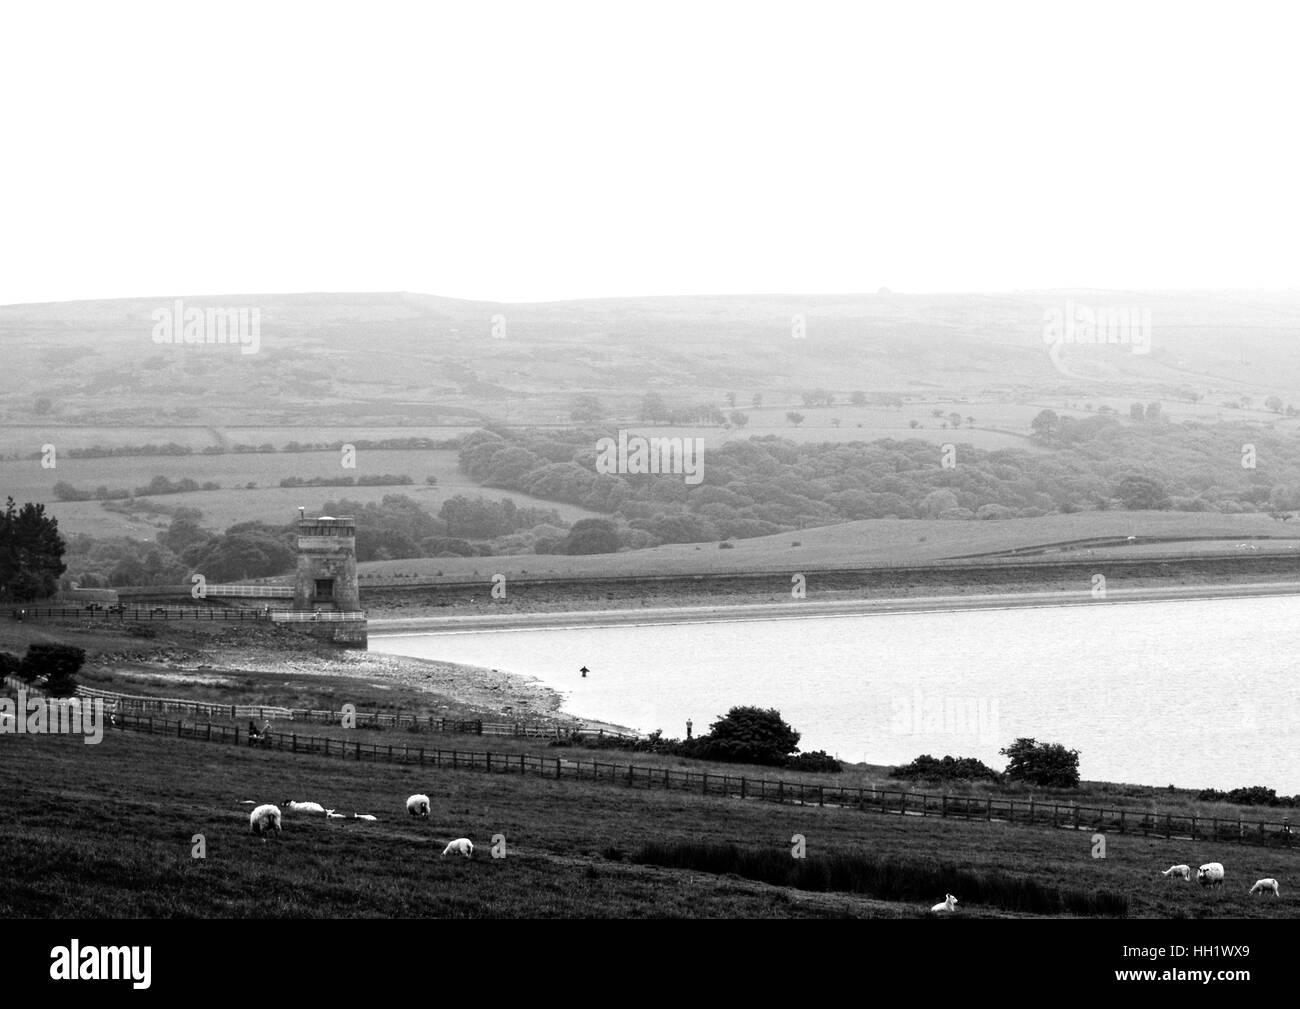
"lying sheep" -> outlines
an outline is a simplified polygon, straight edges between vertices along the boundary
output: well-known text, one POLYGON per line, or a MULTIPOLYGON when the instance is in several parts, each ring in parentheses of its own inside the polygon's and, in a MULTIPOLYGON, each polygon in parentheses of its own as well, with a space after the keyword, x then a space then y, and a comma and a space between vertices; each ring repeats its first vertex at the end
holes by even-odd
POLYGON ((369 814, 364 814, 354 813, 352 819, 364 820, 373 822, 377 820, 376 816, 369 814))
POLYGON ((955 906, 958 902, 957 898, 951 894, 946 894, 944 902, 935 905, 930 909, 932 913, 955 913, 955 906))
POLYGON ((473 851, 473 845, 470 839, 461 837, 452 841, 447 845, 442 854, 444 857, 450 853, 457 852, 468 858, 472 857, 473 851))
POLYGON ((1257 881, 1250 889, 1249 894, 1253 896, 1257 892, 1261 893, 1270 890, 1273 892, 1275 897, 1279 897, 1279 885, 1277 880, 1273 878, 1264 878, 1257 881))
POLYGON ((1224 868, 1222 864, 1217 862, 1210 862, 1199 867, 1197 873, 1197 880, 1203 886, 1217 886, 1222 884, 1224 877, 1224 868))
POLYGON ((406 805, 407 810, 410 815, 425 818, 429 817, 430 809, 430 801, 427 795, 421 794, 415 794, 407 798, 406 805))
POLYGON ((327 818, 347 818, 345 814, 339 814, 333 809, 326 809, 325 814, 327 818))
POLYGON ((1178 877, 1190 882, 1191 874, 1190 866, 1183 864, 1172 866, 1168 869, 1161 872, 1161 875, 1167 877, 1178 877))
POLYGON ((325 813, 326 811, 324 807, 318 803, 309 801, 300 802, 289 800, 285 800, 284 804, 289 810, 294 812, 315 813, 325 813))
POLYGON ((255 807, 250 814, 250 833, 262 835, 265 842, 265 834, 274 829, 278 836, 281 832, 281 810, 273 804, 265 804, 255 807))

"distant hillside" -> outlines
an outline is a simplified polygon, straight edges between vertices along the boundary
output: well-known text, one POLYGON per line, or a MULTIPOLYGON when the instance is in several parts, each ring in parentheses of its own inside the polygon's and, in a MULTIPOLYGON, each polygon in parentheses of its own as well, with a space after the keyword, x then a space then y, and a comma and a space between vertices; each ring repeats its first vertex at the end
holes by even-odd
POLYGON ((1109 403, 1123 412, 1129 400, 1164 400, 1167 414, 1213 418, 1247 395, 1243 417, 1270 418, 1263 402, 1273 393, 1288 401, 1300 387, 1300 295, 1058 291, 948 296, 907 294, 606 299, 538 304, 496 304, 403 293, 264 295, 183 298, 183 308, 257 308, 261 318, 257 354, 233 346, 155 343, 153 311, 175 306, 172 297, 0 307, 0 341, 7 365, 0 373, 0 430, 29 439, 67 428, 211 429, 216 442, 235 424, 273 428, 471 427, 492 421, 514 424, 568 424, 576 395, 594 394, 609 420, 635 419, 642 395, 656 391, 673 407, 705 403, 752 412, 751 429, 790 427, 784 412, 802 407, 807 390, 829 390, 835 406, 807 410, 807 428, 829 429, 833 413, 846 430, 938 426, 921 406, 952 404, 978 428, 1004 428, 1023 435, 1035 407, 1109 403), (1130 346, 1062 343, 1054 361, 1043 338, 1048 313, 1068 306, 1150 311, 1150 352, 1140 355, 1130 346), (873 396, 873 409, 848 409, 855 390, 873 396), (1025 404, 1015 416, 1002 416, 996 406, 1025 404), (889 395, 904 401, 881 410, 889 395))

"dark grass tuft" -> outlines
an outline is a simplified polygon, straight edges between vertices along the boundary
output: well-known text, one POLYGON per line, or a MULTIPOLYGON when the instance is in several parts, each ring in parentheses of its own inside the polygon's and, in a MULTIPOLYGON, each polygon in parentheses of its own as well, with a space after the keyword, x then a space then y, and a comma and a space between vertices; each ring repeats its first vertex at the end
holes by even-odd
POLYGON ((1043 885, 1031 879, 990 870, 962 869, 950 863, 916 862, 844 854, 795 860, 783 849, 743 849, 736 846, 693 842, 654 842, 644 845, 633 859, 639 863, 737 876, 804 890, 859 893, 886 900, 933 901, 935 894, 955 893, 961 901, 1021 913, 1125 916, 1128 911, 1128 897, 1111 891, 1065 889, 1043 885))

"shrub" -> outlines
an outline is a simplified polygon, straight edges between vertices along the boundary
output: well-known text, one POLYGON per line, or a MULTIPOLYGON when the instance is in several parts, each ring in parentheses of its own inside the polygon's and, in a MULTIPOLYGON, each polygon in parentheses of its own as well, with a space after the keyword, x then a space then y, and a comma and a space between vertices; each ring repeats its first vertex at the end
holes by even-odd
POLYGON ((947 755, 939 760, 927 754, 917 757, 909 764, 894 768, 890 773, 891 777, 906 779, 919 779, 942 781, 975 780, 1000 780, 1000 774, 977 759, 965 757, 957 758, 947 755))
POLYGON ((813 772, 842 773, 842 764, 823 750, 818 750, 804 753, 800 753, 788 759, 785 766, 791 770, 813 772))
POLYGON ((700 738, 701 756, 715 760, 777 766, 785 765, 789 756, 797 749, 800 734, 785 722, 776 709, 762 709, 750 706, 736 706, 711 725, 709 735, 700 738))
POLYGON ((22 659, 18 655, 7 652, 0 652, 0 678, 18 673, 22 663, 22 659))
POLYGON ((18 675, 29 683, 41 677, 45 678, 48 689, 56 696, 67 696, 75 690, 75 674, 80 670, 85 658, 85 651, 78 647, 55 644, 31 644, 21 663, 18 675))
POLYGON ((1010 746, 999 751, 1003 755, 1008 756, 1010 760, 1005 772, 1009 780, 1026 782, 1047 787, 1076 787, 1079 782, 1078 761, 1080 753, 1076 750, 1068 750, 1061 744, 1038 743, 1032 738, 1021 737, 1015 740, 1010 746))

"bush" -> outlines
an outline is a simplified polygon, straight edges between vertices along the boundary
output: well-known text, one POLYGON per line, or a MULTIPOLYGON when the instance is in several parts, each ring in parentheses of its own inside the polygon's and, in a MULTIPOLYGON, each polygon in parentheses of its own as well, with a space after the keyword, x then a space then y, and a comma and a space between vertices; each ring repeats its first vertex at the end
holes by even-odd
POLYGON ((792 753, 797 750, 800 734, 783 721, 778 710, 737 705, 711 725, 709 734, 699 740, 702 758, 727 762, 750 763, 783 767, 792 753))
POLYGON ((1068 750, 1061 744, 1038 743, 1032 738, 1021 737, 999 752, 1011 758, 1004 774, 1012 781, 1023 781, 1046 787, 1076 787, 1079 783, 1078 761, 1080 753, 1076 750, 1068 750))
POLYGON ((1242 805, 1283 806, 1294 806, 1294 797, 1277 796, 1274 789, 1263 786, 1238 787, 1226 792, 1214 789, 1205 789, 1199 792, 1197 798, 1203 801, 1225 802, 1242 805))
POLYGON ((0 652, 0 678, 15 674, 18 674, 23 660, 18 655, 8 652, 0 652))
POLYGON ((80 670, 85 658, 85 651, 78 647, 55 644, 31 644, 21 663, 18 676, 30 683, 41 677, 45 677, 47 689, 56 696, 68 696, 75 691, 75 674, 80 670))
POLYGON ((927 754, 917 757, 909 764, 894 768, 890 773, 891 777, 905 779, 918 779, 941 781, 1000 780, 1001 774, 974 758, 956 758, 946 755, 939 760, 927 754))
POLYGON ((840 773, 842 772, 842 767, 839 761, 822 750, 800 753, 788 759, 785 766, 789 769, 798 771, 840 773))

